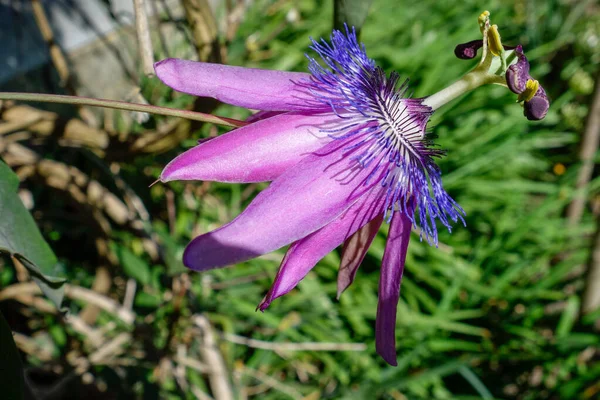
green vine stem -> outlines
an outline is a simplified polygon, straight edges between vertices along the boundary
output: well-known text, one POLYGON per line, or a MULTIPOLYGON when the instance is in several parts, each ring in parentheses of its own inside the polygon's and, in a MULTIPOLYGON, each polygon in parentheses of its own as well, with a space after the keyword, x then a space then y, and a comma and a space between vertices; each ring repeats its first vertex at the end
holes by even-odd
POLYGON ((142 112, 160 115, 178 117, 198 121, 206 122, 229 127, 240 127, 248 124, 243 121, 197 112, 150 105, 103 99, 99 99, 75 96, 60 95, 33 93, 9 92, 0 92, 0 100, 9 100, 35 102, 57 103, 90 106, 117 109, 135 112, 142 112))

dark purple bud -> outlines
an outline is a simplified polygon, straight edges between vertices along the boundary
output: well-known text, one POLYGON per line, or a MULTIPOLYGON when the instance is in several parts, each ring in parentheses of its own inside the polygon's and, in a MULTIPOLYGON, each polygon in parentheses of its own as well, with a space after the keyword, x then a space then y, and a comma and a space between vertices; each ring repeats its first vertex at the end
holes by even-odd
POLYGON ((529 74, 530 67, 527 59, 520 44, 514 49, 518 59, 517 63, 514 64, 508 67, 506 74, 506 78, 507 84, 510 90, 515 93, 518 94, 522 93, 526 87, 526 82, 531 78, 529 74))
POLYGON ((483 39, 475 40, 462 44, 456 45, 454 52, 457 58, 462 59, 473 59, 477 54, 478 49, 483 46, 483 39))
POLYGON ((549 108, 549 100, 544 89, 540 86, 538 90, 534 96, 528 101, 524 101, 524 114, 528 120, 539 120, 543 119, 546 115, 549 108))

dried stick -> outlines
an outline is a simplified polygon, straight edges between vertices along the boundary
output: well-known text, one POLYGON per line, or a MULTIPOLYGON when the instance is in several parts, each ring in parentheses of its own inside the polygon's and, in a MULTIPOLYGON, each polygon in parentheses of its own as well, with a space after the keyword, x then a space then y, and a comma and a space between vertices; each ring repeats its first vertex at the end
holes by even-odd
MULTIPOLYGON (((108 269, 105 265, 101 265, 96 268, 94 280, 91 289, 95 292, 104 295, 108 293, 112 283, 110 274, 108 269)), ((86 323, 91 325, 94 324, 101 309, 92 304, 87 304, 81 311, 79 314, 80 318, 86 323)), ((103 244, 98 244, 101 239, 97 239, 97 246, 96 246, 100 256, 105 257, 101 253, 106 245, 104 240, 102 240, 103 244)))
MULTIPOLYGON (((40 0, 32 0, 32 9, 36 23, 45 42, 48 47, 52 63, 58 73, 61 83, 69 94, 73 95, 77 94, 73 80, 73 76, 70 72, 66 58, 64 54, 58 45, 55 40, 54 35, 43 6, 40 0)), ((78 109, 79 115, 88 122, 95 121, 95 116, 79 104, 78 109)))
POLYGON ((316 342, 293 343, 271 342, 253 339, 228 333, 220 333, 224 340, 234 343, 247 346, 253 348, 282 352, 287 351, 365 351, 367 347, 365 343, 338 343, 316 342))
POLYGON ((75 91, 71 83, 71 77, 65 57, 61 50, 55 41, 53 32, 48 21, 46 14, 40 0, 32 0, 32 8, 35 19, 41 34, 49 49, 51 60, 56 69, 63 84, 71 94, 75 94, 75 91))
MULTIPOLYGON (((592 176, 594 167, 594 158, 597 151, 600 140, 600 74, 597 75, 596 81, 595 94, 590 109, 583 136, 580 153, 581 166, 578 175, 576 183, 576 190, 580 192, 587 186, 592 176)), ((585 194, 581 193, 577 193, 575 197, 569 206, 567 213, 568 222, 570 226, 576 225, 580 220, 583 214, 586 198, 585 194)))
POLYGON ((107 148, 109 144, 109 137, 108 132, 91 127, 81 120, 76 118, 70 119, 63 119, 57 114, 52 112, 44 111, 25 105, 19 105, 8 108, 2 112, 2 119, 7 122, 0 124, 0 135, 7 134, 19 130, 27 130, 37 135, 44 137, 55 137, 59 143, 74 146, 84 146, 96 150, 103 150, 107 148))
POLYGON ((147 76, 154 76, 154 59, 152 42, 149 29, 148 17, 146 11, 144 0, 133 0, 136 25, 136 30, 140 55, 141 57, 142 67, 143 73, 147 76))
POLYGON ((209 365, 211 369, 208 373, 209 383, 213 394, 216 400, 233 400, 233 393, 228 379, 228 375, 225 363, 219 350, 218 350, 212 327, 208 319, 200 315, 195 315, 192 319, 195 325, 201 329, 202 340, 200 352, 205 364, 209 365))
POLYGON ((300 400, 306 398, 300 392, 293 388, 283 384, 276 379, 258 370, 253 369, 248 367, 244 367, 241 372, 248 375, 274 389, 286 394, 294 399, 300 400))
MULTIPOLYGON (((597 230, 592 242, 592 250, 587 264, 587 268, 585 278, 585 287, 581 307, 581 314, 586 314, 597 310, 600 305, 600 217, 597 220, 597 230)), ((600 330, 600 325, 596 327, 600 330)))
POLYGON ((188 22, 191 27, 196 49, 200 60, 217 63, 222 63, 221 51, 218 39, 218 31, 216 22, 208 0, 183 0, 183 4, 188 22))
POLYGON ((25 353, 32 355, 42 361, 48 361, 52 360, 52 351, 44 347, 35 340, 27 336, 17 332, 13 332, 13 336, 15 343, 18 347, 21 350, 25 353))
MULTIPOLYGON (((136 316, 134 312, 121 306, 119 303, 107 297, 85 288, 68 284, 65 284, 65 296, 72 299, 93 304, 108 313, 113 315, 118 318, 127 325, 133 325, 136 316)), ((21 295, 41 295, 41 291, 37 285, 32 282, 24 283, 14 284, 7 287, 0 291, 0 301, 17 298, 21 295)))
MULTIPOLYGON (((592 177, 594 166, 594 160, 600 141, 600 72, 596 78, 596 82, 595 91, 585 128, 582 145, 580 153, 580 157, 582 164, 580 168, 576 184, 576 197, 574 198, 567 211, 568 224, 573 227, 581 220, 585 205, 586 195, 581 193, 588 184, 592 177)), ((600 305, 600 218, 597 221, 597 232, 593 240, 592 251, 587 266, 584 292, 581 307, 581 313, 584 314, 596 310, 600 305)))

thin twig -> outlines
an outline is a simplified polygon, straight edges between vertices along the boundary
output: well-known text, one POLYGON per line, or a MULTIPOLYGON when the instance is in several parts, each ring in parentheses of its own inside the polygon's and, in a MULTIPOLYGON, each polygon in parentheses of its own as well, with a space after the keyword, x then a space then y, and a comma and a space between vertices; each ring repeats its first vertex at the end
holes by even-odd
POLYGON ((569 206, 567 213, 568 222, 570 226, 576 225, 580 220, 583 214, 586 199, 586 195, 582 192, 589 182, 592 176, 595 162, 594 160, 600 141, 600 74, 597 75, 595 92, 588 116, 581 146, 580 155, 581 167, 580 167, 576 183, 577 194, 569 206))
POLYGON ((144 0, 133 0, 136 25, 136 30, 140 55, 141 56, 142 68, 144 74, 148 76, 154 76, 154 71, 153 67, 154 63, 154 59, 152 42, 149 29, 149 25, 144 0))
POLYGON ((195 315, 192 319, 195 325, 200 328, 202 336, 202 341, 200 349, 201 355, 205 364, 209 365, 211 369, 208 374, 209 383, 214 397, 218 400, 233 400, 233 392, 229 382, 227 370, 222 356, 217 346, 212 326, 206 317, 199 315, 195 315))
POLYGON ((184 357, 177 355, 174 361, 183 366, 194 370, 200 373, 205 374, 210 372, 211 368, 207 365, 195 359, 188 357, 184 357))
POLYGON ((53 358, 52 354, 52 350, 46 347, 42 346, 39 342, 34 339, 22 334, 17 332, 13 332, 13 338, 15 342, 19 349, 26 353, 35 357, 42 361, 49 361, 53 358))
POLYGON ((136 292, 137 285, 135 280, 130 278, 127 282, 126 287, 126 289, 123 302, 123 308, 131 310, 133 307, 133 305, 136 292))
MULTIPOLYGON (((134 312, 123 307, 115 301, 107 297, 85 288, 68 284, 64 284, 65 296, 72 299, 94 304, 103 310, 117 317, 127 325, 132 325, 136 316, 134 312)), ((14 284, 7 287, 0 291, 0 301, 11 299, 23 294, 41 294, 39 287, 33 282, 14 284)))
POLYGON ((279 391, 285 394, 294 399, 299 400, 305 398, 300 392, 293 388, 283 384, 276 379, 271 377, 263 372, 247 367, 243 367, 242 372, 243 373, 256 379, 264 383, 270 387, 279 391))
MULTIPOLYGON (((600 305, 600 216, 597 219, 597 229, 592 241, 592 249, 588 260, 586 273, 584 281, 585 283, 585 287, 581 305, 581 314, 586 314, 597 310, 600 305)), ((596 328, 600 328, 597 325, 596 328)))
POLYGON ((199 400, 214 400, 212 397, 203 392, 196 386, 191 385, 191 390, 194 395, 199 400))
POLYGON ((40 0, 32 0, 32 9, 35 20, 41 34, 49 49, 51 59, 63 84, 71 94, 75 94, 70 81, 70 74, 65 57, 55 40, 53 32, 43 7, 40 0))
MULTIPOLYGON (((576 194, 567 211, 568 222, 569 226, 575 226, 582 218, 587 197, 584 190, 588 185, 592 177, 595 164, 594 160, 600 143, 600 72, 596 77, 596 82, 595 91, 585 128, 580 153, 581 165, 577 179, 576 186, 576 194)), ((581 305, 581 313, 584 314, 596 310, 600 305, 600 217, 597 220, 597 232, 592 243, 592 251, 587 266, 585 283, 586 281, 586 285, 581 305)))
POLYGON ((365 351, 367 347, 365 343, 338 343, 316 342, 290 343, 274 342, 270 342, 248 338, 230 333, 220 333, 224 340, 234 343, 247 346, 253 348, 276 351, 365 351))
POLYGON ((23 101, 42 102, 91 106, 118 109, 130 111, 145 112, 153 114, 178 117, 196 121, 207 122, 230 127, 239 127, 247 125, 248 123, 241 121, 224 117, 220 117, 208 114, 193 111, 181 110, 164 107, 134 103, 130 103, 122 101, 90 98, 85 97, 47 94, 14 92, 0 92, 0 100, 10 100, 23 101))

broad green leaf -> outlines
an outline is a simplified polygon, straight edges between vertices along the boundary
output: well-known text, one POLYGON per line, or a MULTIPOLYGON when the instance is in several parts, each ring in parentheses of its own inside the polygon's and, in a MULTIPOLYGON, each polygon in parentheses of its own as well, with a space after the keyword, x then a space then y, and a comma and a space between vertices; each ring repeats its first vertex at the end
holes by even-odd
POLYGON ((24 381, 22 365, 19 353, 13 338, 12 332, 2 313, 0 313, 0 386, 2 389, 2 398, 18 400, 23 399, 24 394, 24 381))
POLYGON ((359 32, 368 14, 369 8, 373 0, 334 0, 334 28, 345 32, 344 22, 350 27, 354 27, 359 32))
POLYGON ((33 279, 39 286, 45 295, 59 308, 64 294, 64 279, 56 276, 57 266, 57 260, 51 249, 42 236, 32 217, 19 198, 17 193, 19 179, 7 165, 0 161, 0 252, 4 252, 20 262, 29 270, 33 279))

